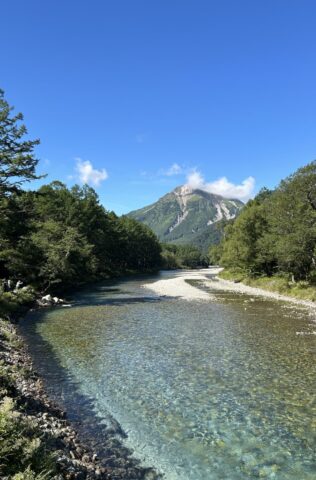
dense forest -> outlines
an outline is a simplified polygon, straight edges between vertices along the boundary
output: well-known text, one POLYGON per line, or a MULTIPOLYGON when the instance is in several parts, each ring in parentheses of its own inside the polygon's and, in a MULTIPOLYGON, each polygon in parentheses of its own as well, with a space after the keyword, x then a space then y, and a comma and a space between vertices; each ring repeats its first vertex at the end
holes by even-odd
POLYGON ((203 250, 194 245, 179 245, 168 243, 164 243, 162 246, 162 251, 161 255, 162 259, 162 267, 166 269, 191 268, 207 267, 209 264, 209 259, 207 254, 203 253, 203 250))
POLYGON ((249 201, 236 220, 226 227, 221 243, 211 249, 210 254, 213 263, 218 263, 235 272, 245 273, 251 277, 270 276, 282 276, 293 282, 306 282, 312 285, 316 280, 316 160, 284 179, 274 191, 263 189, 254 199, 249 201))
POLYGON ((14 115, 1 90, 0 95, 0 278, 21 281, 25 284, 30 284, 41 291, 56 291, 129 271, 147 271, 157 268, 161 262, 161 247, 156 237, 149 228, 127 217, 117 217, 113 212, 109 212, 100 204, 96 192, 87 185, 81 187, 77 185, 69 189, 63 183, 56 181, 44 186, 35 191, 21 189, 24 183, 39 178, 36 174, 37 160, 34 153, 38 140, 32 141, 24 139, 27 132, 22 122, 23 118, 22 114, 14 115))

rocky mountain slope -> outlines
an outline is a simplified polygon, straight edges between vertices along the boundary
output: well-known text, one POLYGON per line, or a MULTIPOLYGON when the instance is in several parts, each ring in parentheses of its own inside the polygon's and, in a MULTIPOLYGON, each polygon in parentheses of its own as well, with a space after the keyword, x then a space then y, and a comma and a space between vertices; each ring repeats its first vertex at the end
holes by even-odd
POLYGON ((176 188, 171 192, 167 194, 154 203, 141 209, 130 212, 129 216, 148 225, 156 234, 161 242, 169 242, 179 244, 186 244, 190 243, 198 245, 204 249, 210 244, 216 242, 221 233, 223 222, 232 219, 239 213, 243 205, 242 201, 235 199, 229 199, 184 185, 176 188))

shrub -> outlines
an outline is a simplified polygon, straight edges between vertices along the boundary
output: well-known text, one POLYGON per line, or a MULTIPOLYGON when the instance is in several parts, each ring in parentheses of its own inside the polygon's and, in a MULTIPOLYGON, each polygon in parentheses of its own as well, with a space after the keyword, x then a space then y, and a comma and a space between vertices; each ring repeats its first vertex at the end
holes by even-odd
POLYGON ((1 440, 0 459, 0 476, 12 476, 16 480, 38 480, 46 478, 50 475, 54 468, 54 461, 53 456, 45 451, 45 445, 42 439, 42 435, 36 424, 30 419, 17 410, 13 399, 9 397, 5 397, 0 404, 0 436, 1 440))

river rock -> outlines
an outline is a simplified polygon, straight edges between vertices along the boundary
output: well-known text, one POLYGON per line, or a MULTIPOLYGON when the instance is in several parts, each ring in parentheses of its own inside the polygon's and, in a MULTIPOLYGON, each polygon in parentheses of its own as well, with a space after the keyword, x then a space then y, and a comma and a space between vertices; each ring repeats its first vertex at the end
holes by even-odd
POLYGON ((43 296, 40 300, 42 304, 47 305, 51 305, 53 303, 53 299, 51 295, 50 294, 43 296))
POLYGON ((54 297, 51 296, 53 295, 47 294, 37 301, 37 303, 41 306, 63 305, 64 305, 64 300, 56 296, 54 297))
POLYGON ((55 296, 54 298, 53 296, 53 302, 56 304, 63 304, 64 302, 64 300, 55 296))

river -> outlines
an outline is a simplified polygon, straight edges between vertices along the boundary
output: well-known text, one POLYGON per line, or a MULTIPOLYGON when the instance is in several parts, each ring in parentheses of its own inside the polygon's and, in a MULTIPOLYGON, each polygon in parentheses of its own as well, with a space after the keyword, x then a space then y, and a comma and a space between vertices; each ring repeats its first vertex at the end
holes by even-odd
MULTIPOLYGON (((157 281, 157 276, 131 278, 101 285, 75 295, 73 307, 50 309, 31 313, 22 324, 22 332, 30 346, 36 366, 46 383, 50 394, 65 405, 71 418, 79 423, 95 439, 96 448, 102 441, 102 428, 114 417, 128 435, 124 442, 145 465, 151 465, 164 474, 166 480, 236 480, 262 478, 282 480, 315 480, 315 341, 313 315, 307 308, 267 298, 253 298, 245 294, 216 290, 208 300, 159 297, 142 285, 157 281)), ((161 272, 159 278, 171 278, 177 273, 161 272)))

